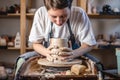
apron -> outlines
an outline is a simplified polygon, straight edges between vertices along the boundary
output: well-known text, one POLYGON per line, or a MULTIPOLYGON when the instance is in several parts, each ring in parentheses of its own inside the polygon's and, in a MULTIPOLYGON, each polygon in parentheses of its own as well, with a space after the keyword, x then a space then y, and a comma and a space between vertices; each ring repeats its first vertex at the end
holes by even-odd
MULTIPOLYGON (((72 32, 70 22, 68 18, 67 25, 68 23, 68 28, 70 35, 69 41, 71 41, 72 47, 73 50, 79 48, 80 46, 76 43, 74 34, 72 32)), ((51 30, 49 34, 48 33, 48 38, 50 38, 52 38, 53 34, 52 30, 53 24, 51 21, 51 30)), ((49 46, 49 39, 48 40, 48 41, 44 41, 44 46, 47 48, 49 46)))

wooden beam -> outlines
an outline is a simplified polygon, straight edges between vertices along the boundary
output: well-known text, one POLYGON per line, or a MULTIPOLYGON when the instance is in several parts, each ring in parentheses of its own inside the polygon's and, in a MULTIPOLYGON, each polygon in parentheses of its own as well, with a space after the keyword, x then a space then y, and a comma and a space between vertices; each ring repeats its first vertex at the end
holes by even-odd
POLYGON ((20 4, 21 2, 21 7, 20 20, 20 28, 21 40, 21 44, 20 53, 22 54, 26 52, 26 0, 21 0, 20 4))
POLYGON ((87 0, 77 0, 77 6, 79 6, 87 12, 87 0))

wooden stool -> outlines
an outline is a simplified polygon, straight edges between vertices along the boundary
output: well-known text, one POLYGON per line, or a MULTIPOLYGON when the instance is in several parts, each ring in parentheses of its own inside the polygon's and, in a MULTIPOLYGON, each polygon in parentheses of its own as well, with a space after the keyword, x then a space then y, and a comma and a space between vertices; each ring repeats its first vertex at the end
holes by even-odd
POLYGON ((6 80, 7 78, 7 74, 4 67, 2 66, 0 66, 0 80, 6 80))

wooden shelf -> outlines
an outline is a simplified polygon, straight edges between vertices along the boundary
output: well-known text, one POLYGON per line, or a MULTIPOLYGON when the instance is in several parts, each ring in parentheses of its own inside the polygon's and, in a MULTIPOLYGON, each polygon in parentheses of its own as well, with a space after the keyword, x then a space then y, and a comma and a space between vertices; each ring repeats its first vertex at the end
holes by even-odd
POLYGON ((26 15, 29 17, 33 17, 34 15, 34 13, 27 13, 26 15))
MULTIPOLYGON (((0 15, 0 18, 15 18, 20 17, 20 14, 10 14, 6 15, 0 15)), ((27 18, 33 18, 34 17, 34 13, 26 13, 27 18)))
POLYGON ((94 14, 89 14, 87 15, 91 18, 98 19, 120 19, 120 15, 106 15, 94 14))
POLYGON ((16 14, 9 14, 6 16, 20 16, 20 13, 16 14))
POLYGON ((27 47, 26 50, 33 50, 33 48, 27 47))
POLYGON ((7 48, 10 50, 20 50, 20 48, 10 47, 7 48))
POLYGON ((0 18, 8 18, 11 17, 9 18, 14 17, 12 18, 16 17, 20 17, 20 14, 8 14, 6 15, 0 15, 0 18))
MULTIPOLYGON (((13 12, 13 14, 1 15, 0 16, 1 17, 6 17, 4 16, 9 17, 19 17, 20 16, 20 12, 19 14, 14 14, 13 12)), ((26 13, 27 16, 34 16, 34 13, 26 13)))
POLYGON ((34 14, 35 13, 28 13, 26 14, 27 18, 32 18, 33 20, 34 14))
MULTIPOLYGON (((91 18, 102 19, 120 19, 120 15, 106 15, 94 14, 89 14, 87 15, 91 18)), ((27 13, 26 16, 29 17, 34 17, 34 13, 27 13)), ((13 16, 14 16, 14 15, 13 14, 13 16)), ((17 15, 16 14, 16 16, 17 16, 17 15)))
MULTIPOLYGON (((9 50, 20 50, 20 48, 10 47, 6 48, 9 50)), ((26 50, 33 50, 33 48, 27 47, 26 50)))

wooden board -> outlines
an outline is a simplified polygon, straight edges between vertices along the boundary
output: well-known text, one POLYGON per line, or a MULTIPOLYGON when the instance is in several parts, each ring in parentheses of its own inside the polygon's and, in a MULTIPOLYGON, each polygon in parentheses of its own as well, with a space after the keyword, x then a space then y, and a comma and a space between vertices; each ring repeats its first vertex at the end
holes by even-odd
POLYGON ((56 67, 70 67, 74 64, 82 64, 82 60, 76 59, 69 62, 62 62, 54 63, 47 60, 46 59, 45 57, 44 59, 40 59, 38 60, 38 64, 45 66, 56 67))

